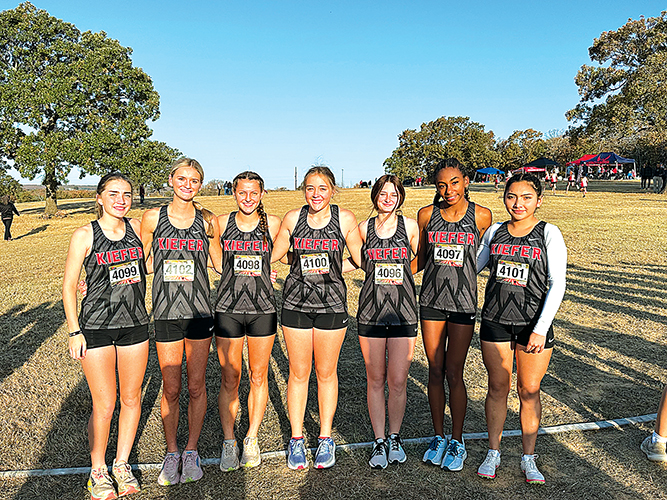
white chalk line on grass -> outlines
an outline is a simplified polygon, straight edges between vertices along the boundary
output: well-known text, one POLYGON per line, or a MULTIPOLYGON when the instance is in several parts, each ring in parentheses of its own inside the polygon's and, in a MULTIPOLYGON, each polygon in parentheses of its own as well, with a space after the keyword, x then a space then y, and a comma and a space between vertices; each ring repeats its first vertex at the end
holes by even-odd
MULTIPOLYGON (((537 435, 555 434, 576 431, 600 430, 610 428, 619 428, 626 425, 649 422, 656 420, 658 414, 654 413, 640 416, 593 422, 586 422, 574 424, 567 424, 548 427, 540 427, 537 435)), ((0 478, 6 479, 45 476, 54 476, 84 474, 90 474, 90 467, 77 467, 75 468, 38 469, 29 470, 0 471, 0 478)), ((374 442, 365 442, 336 445, 336 449, 343 451, 364 448, 369 448, 373 446, 374 442)), ((160 470, 162 464, 134 464, 131 469, 141 471, 160 470)), ((287 457, 287 450, 261 453, 262 459, 283 458, 287 457)), ((470 440, 488 439, 488 433, 484 432, 477 433, 463 433, 464 439, 470 440)), ((430 443, 432 436, 427 437, 404 439, 403 444, 409 444, 430 443)), ((219 464, 220 458, 201 459, 201 464, 205 466, 219 464)), ((503 431, 503 437, 516 437, 522 435, 520 430, 503 431)), ((309 450, 314 453, 315 448, 309 450)))

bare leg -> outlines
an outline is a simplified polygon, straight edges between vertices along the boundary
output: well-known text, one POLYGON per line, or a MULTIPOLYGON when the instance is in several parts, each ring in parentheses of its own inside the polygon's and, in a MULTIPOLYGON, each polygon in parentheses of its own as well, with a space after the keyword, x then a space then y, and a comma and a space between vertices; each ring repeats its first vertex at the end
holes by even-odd
POLYGON ((381 338, 375 338, 359 336, 359 342, 366 366, 367 380, 367 401, 371 423, 373 428, 375 439, 386 437, 385 432, 386 415, 385 410, 385 394, 384 390, 386 378, 386 355, 387 339, 381 338))
POLYGON ((667 386, 664 387, 658 410, 656 422, 655 432, 659 435, 663 437, 667 437, 667 386))
POLYGON ((467 355, 474 330, 474 325, 464 325, 447 322, 447 333, 448 339, 446 361, 446 376, 448 384, 450 399, 449 405, 452 417, 452 438, 462 443, 462 436, 463 428, 467 407, 467 392, 463 377, 463 372, 467 355))
POLYGON ((540 386, 549 364, 553 349, 546 349, 538 354, 527 353, 523 350, 525 346, 517 345, 515 352, 517 364, 517 390, 520 400, 520 416, 522 435, 523 453, 530 455, 534 453, 536 438, 539 427, 541 414, 540 386))
POLYGON ((485 410, 490 449, 499 450, 502 433, 507 413, 507 399, 510 388, 513 361, 512 342, 493 342, 481 341, 484 364, 488 373, 488 391, 485 403, 485 410))
POLYGON ((189 398, 188 413, 189 435, 187 444, 184 450, 196 450, 199 438, 203 424, 207 406, 207 398, 205 380, 209 350, 212 338, 197 340, 185 339, 185 348, 189 398))
POLYGON ((308 384, 312 367, 313 349, 313 336, 312 329, 296 329, 283 326, 283 332, 288 354, 289 364, 289 372, 287 394, 287 403, 292 435, 292 437, 303 437, 303 423, 308 394, 308 384))
POLYGON ((416 337, 411 338, 391 338, 387 340, 387 347, 388 355, 387 368, 388 400, 389 434, 399 434, 405 411, 407 394, 406 390, 409 368, 413 358, 416 337))
POLYGON ((118 439, 116 455, 116 462, 127 461, 132 448, 141 414, 141 391, 148 359, 149 345, 148 340, 141 343, 129 346, 116 346, 121 405, 118 426, 118 439))
POLYGON ((88 424, 88 436, 91 456, 92 468, 96 469, 105 466, 105 457, 109 436, 109 430, 116 402, 116 348, 112 345, 88 350, 85 358, 81 361, 85 376, 92 396, 93 408, 88 424))
POLYGON ((338 399, 338 385, 337 366, 341 348, 346 332, 346 328, 335 330, 321 330, 313 328, 313 343, 314 363, 318 384, 318 399, 320 418, 320 436, 331 436, 332 425, 338 399))
POLYGON ((265 412, 268 399, 268 367, 272 349, 274 343, 275 335, 263 337, 247 337, 249 365, 250 390, 248 400, 249 426, 247 436, 252 437, 257 437, 258 431, 265 412))
POLYGON ((428 361, 429 367, 428 390, 428 398, 432 419, 434 431, 436 435, 444 436, 444 412, 446 400, 444 387, 445 369, 446 345, 446 321, 438 321, 422 320, 421 324, 424 348, 428 361))
POLYGON ((177 431, 179 416, 179 400, 181 389, 181 382, 182 364, 184 345, 184 340, 170 342, 156 342, 157 353, 163 380, 161 403, 161 415, 167 448, 168 453, 178 452, 177 438, 177 431))
POLYGON ((218 400, 219 413, 225 441, 235 439, 234 432, 234 427, 239 405, 238 391, 242 370, 242 357, 244 337, 238 338, 230 338, 216 337, 216 344, 218 356, 221 367, 221 385, 218 400))

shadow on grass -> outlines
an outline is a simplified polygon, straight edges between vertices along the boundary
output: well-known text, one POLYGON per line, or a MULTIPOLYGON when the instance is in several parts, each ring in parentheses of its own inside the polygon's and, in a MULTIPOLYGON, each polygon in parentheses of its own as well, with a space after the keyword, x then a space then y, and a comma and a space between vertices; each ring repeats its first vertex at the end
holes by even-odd
POLYGON ((32 229, 27 233, 24 234, 20 236, 14 237, 13 240, 18 240, 46 231, 46 230, 49 226, 49 224, 45 224, 38 227, 32 229))

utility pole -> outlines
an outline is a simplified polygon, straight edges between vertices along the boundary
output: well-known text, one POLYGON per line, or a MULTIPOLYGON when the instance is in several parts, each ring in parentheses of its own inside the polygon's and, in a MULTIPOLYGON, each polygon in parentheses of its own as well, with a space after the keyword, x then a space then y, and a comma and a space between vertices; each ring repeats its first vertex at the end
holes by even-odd
POLYGON ((341 169, 341 185, 344 189, 345 186, 344 181, 344 169, 341 169))
POLYGON ((297 167, 295 167, 294 170, 294 189, 296 192, 297 188, 297 167))

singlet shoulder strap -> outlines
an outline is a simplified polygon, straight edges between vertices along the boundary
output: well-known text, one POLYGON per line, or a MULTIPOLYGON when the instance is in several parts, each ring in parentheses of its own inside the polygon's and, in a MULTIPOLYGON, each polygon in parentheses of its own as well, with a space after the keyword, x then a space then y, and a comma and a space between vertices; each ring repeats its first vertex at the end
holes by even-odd
POLYGON ((139 235, 137 235, 132 226, 130 219, 126 217, 124 217, 125 225, 125 236, 133 236, 139 239, 139 235))

